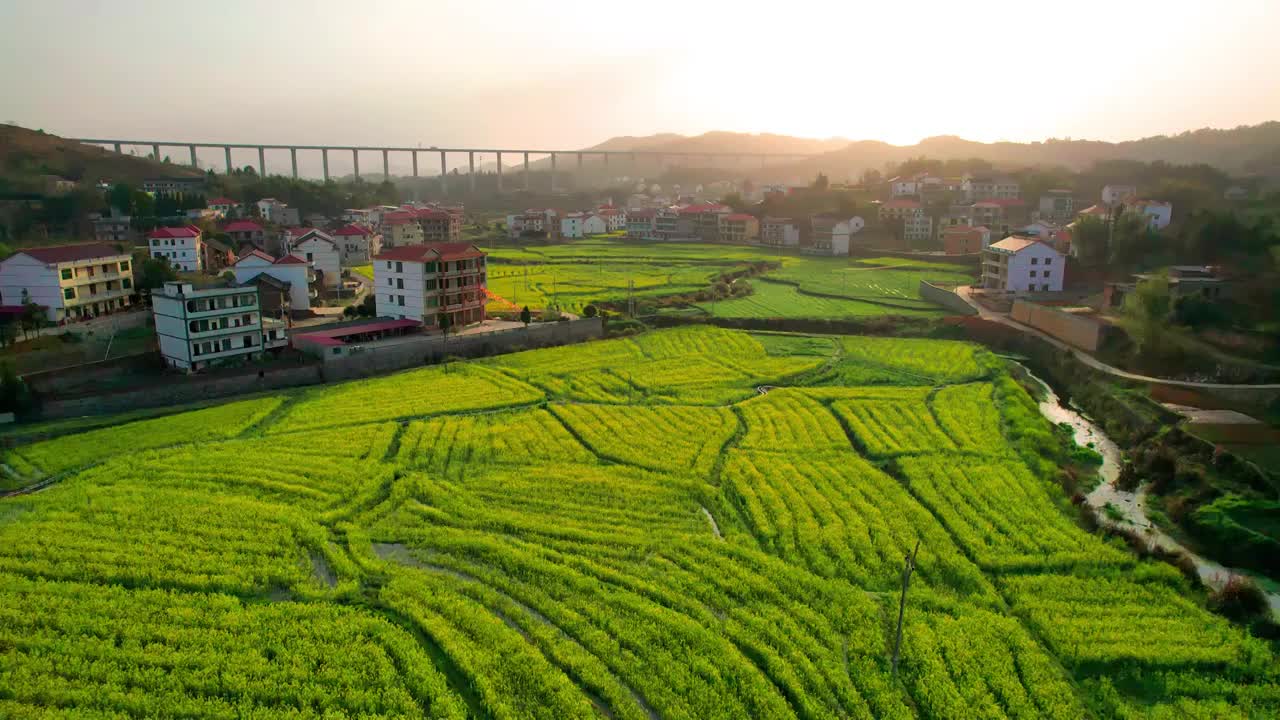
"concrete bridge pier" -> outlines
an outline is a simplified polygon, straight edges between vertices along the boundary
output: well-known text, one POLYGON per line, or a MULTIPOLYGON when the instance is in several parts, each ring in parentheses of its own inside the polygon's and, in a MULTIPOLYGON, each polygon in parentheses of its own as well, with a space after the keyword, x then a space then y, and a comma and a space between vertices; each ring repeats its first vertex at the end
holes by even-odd
POLYGON ((556 192, 557 160, 557 154, 553 152, 550 156, 551 166, 551 191, 552 193, 556 192))
POLYGON ((261 146, 258 147, 259 171, 259 176, 266 178, 265 161, 265 148, 261 146))
POLYGON ((297 148, 292 148, 291 146, 290 150, 292 170, 292 175, 294 179, 298 178, 297 152, 297 148))
POLYGON ((327 148, 322 148, 321 153, 322 151, 323 176, 325 181, 329 182, 329 173, 328 150, 327 148))
POLYGON ((194 168, 198 167, 197 154, 195 145, 189 145, 190 161, 190 165, 194 168))
POLYGON ((353 171, 355 179, 360 180, 359 163, 359 159, 358 150, 354 148, 351 149, 353 160, 353 171))
POLYGON ((497 189, 500 193, 503 189, 503 179, 502 156, 501 152, 496 152, 497 176, 497 189))
POLYGON ((469 177, 470 193, 474 193, 476 189, 475 168, 475 154, 473 150, 468 152, 469 177))
POLYGON ((411 151, 412 165, 412 173, 415 178, 419 176, 418 161, 417 151, 411 151))
POLYGON ((633 152, 630 157, 630 161, 631 171, 633 175, 637 177, 640 175, 639 166, 639 155, 633 152))
POLYGON ((231 150, 230 146, 224 146, 224 150, 226 171, 229 176, 233 171, 232 161, 231 156, 231 150))
POLYGON ((525 192, 530 190, 530 166, 529 153, 524 151, 523 156, 523 166, 524 176, 523 183, 525 192))
POLYGON ((440 178, 442 195, 447 195, 448 190, 447 183, 447 169, 446 152, 442 150, 440 152, 440 178))
POLYGON ((162 157, 160 153, 160 144, 153 144, 153 159, 157 161, 161 161, 162 157))
POLYGON ((583 153, 576 153, 576 161, 577 169, 575 183, 577 190, 582 190, 585 186, 584 161, 584 157, 583 153))
POLYGON ((114 151, 118 154, 122 154, 122 144, 118 142, 117 142, 115 143, 114 144, 114 151))
POLYGON ((382 150, 384 180, 389 180, 389 152, 386 148, 382 150))

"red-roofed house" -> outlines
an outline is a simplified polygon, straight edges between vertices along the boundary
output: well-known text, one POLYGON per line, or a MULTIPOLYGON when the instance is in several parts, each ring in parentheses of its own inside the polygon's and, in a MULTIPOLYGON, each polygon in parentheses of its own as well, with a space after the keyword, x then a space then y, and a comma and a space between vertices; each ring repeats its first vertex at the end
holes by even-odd
POLYGON ((131 255, 114 245, 101 243, 84 244, 22 249, 0 262, 0 305, 20 305, 30 301, 46 308, 46 318, 51 321, 89 317, 127 308, 134 293, 131 255))
POLYGON ((604 220, 607 226, 607 232, 625 231, 627 222, 627 215, 626 211, 612 206, 602 206, 598 209, 596 214, 604 220))
POLYGON ((742 213, 731 213, 720 216, 720 230, 719 237, 721 241, 733 243, 746 243, 755 242, 759 236, 759 221, 753 215, 742 213))
POLYGON ((714 242, 719 239, 720 223, 721 215, 732 214, 732 209, 727 206, 714 203, 696 203, 678 209, 679 217, 677 232, 684 237, 696 238, 706 242, 714 242))
POLYGON ((167 260, 170 266, 182 272, 201 272, 204 268, 204 253, 201 230, 192 224, 184 227, 162 227, 152 230, 147 235, 149 257, 167 260))
POLYGON ((380 225, 382 236, 382 248, 384 249, 409 245, 424 244, 423 231, 418 219, 418 211, 414 210, 388 212, 383 215, 380 225))
POLYGON ((452 329, 483 321, 485 317, 487 266, 485 253, 470 243, 459 242, 406 246, 385 250, 373 258, 376 307, 378 316, 417 320, 427 327, 438 327, 441 315, 448 315, 452 329))
POLYGON ((289 305, 293 312, 309 311, 312 298, 317 297, 318 291, 311 286, 318 279, 307 260, 291 254, 277 260, 261 250, 253 250, 242 255, 231 267, 237 282, 242 285, 254 283, 258 275, 267 275, 289 285, 289 305))
POLYGON ((656 239, 656 219, 658 210, 650 208, 636 209, 628 211, 626 229, 628 239, 645 240, 656 239))
POLYGON ((800 240, 800 229, 798 223, 789 218, 771 217, 765 217, 761 224, 761 240, 764 245, 776 247, 798 247, 800 240))
POLYGON ((382 236, 374 232, 362 224, 351 223, 330 233, 338 244, 342 266, 364 265, 371 262, 373 256, 380 252, 382 248, 382 236))
POLYGON ((458 209, 424 208, 416 211, 417 220, 422 232, 422 242, 426 244, 441 242, 459 242, 462 220, 462 212, 458 209))
POLYGON ((225 217, 231 217, 239 208, 241 204, 230 198, 224 197, 219 197, 208 200, 207 205, 208 209, 220 213, 225 217))
POLYGON ((233 246, 239 247, 245 244, 252 245, 255 249, 266 250, 266 240, 264 228, 256 222, 245 220, 236 220, 228 223, 222 230, 231 238, 233 246))

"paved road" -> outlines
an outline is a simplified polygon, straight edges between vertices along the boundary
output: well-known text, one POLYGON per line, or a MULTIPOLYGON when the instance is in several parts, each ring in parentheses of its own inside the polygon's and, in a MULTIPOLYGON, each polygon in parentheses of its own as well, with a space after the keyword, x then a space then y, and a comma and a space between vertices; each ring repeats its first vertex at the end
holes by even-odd
POLYGON ((1016 321, 1004 314, 990 311, 972 298, 970 286, 961 286, 956 289, 956 293, 978 312, 982 319, 996 322, 1038 337, 1064 351, 1072 353, 1079 361, 1092 368, 1128 380, 1177 387, 1208 389, 1260 389, 1273 390, 1280 389, 1280 383, 1270 384, 1245 384, 1211 383, 1175 380, 1135 374, 1107 364, 1088 354, 1036 329, 1016 321))

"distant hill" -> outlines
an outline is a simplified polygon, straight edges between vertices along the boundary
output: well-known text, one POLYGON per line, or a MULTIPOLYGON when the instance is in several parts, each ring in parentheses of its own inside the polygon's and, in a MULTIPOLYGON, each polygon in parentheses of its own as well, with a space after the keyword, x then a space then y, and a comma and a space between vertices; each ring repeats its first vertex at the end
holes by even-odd
POLYGON ((100 180, 122 181, 136 184, 146 177, 166 176, 179 177, 197 177, 203 175, 202 171, 178 164, 169 164, 141 157, 119 154, 101 147, 82 144, 53 135, 12 125, 0 125, 0 180, 4 180, 12 188, 20 190, 40 186, 42 175, 56 175, 91 185, 100 180))
POLYGON ((1234 175, 1271 171, 1280 157, 1280 122, 1273 122, 1224 130, 1208 129, 1189 131, 1172 136, 1155 136, 1133 141, 1114 143, 1101 141, 1052 139, 1042 142, 1020 143, 1008 142, 982 143, 951 136, 931 137, 914 145, 898 146, 876 141, 862 141, 789 165, 785 169, 806 174, 823 171, 855 175, 868 168, 883 169, 885 164, 922 156, 942 160, 980 158, 1002 168, 1061 166, 1078 171, 1100 161, 1125 160, 1148 162, 1162 161, 1173 164, 1207 164, 1234 175))

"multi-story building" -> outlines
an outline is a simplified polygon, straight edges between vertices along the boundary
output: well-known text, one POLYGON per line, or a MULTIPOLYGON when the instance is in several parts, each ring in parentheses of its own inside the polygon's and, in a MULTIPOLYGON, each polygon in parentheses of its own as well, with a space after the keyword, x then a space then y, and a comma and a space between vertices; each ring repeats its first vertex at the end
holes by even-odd
POLYGON ((1006 238, 987 247, 983 255, 983 287, 1008 293, 1047 292, 1061 292, 1063 283, 1065 266, 1064 256, 1051 246, 1035 238, 1015 235, 1006 238))
POLYGON ((654 231, 656 239, 663 240, 668 240, 676 238, 679 231, 680 217, 678 210, 672 207, 666 207, 662 208, 657 208, 654 220, 654 231))
POLYGON ((322 287, 331 290, 341 286, 341 253, 337 241, 322 231, 313 228, 290 247, 291 254, 300 257, 309 263, 318 276, 322 287))
POLYGON ((966 176, 962 181, 961 189, 967 199, 974 202, 978 201, 996 199, 1020 199, 1020 184, 1015 178, 1000 176, 966 176))
POLYGON ((628 210, 626 229, 628 239, 641 240, 650 240, 656 238, 656 232, 655 223, 658 211, 650 208, 628 210))
POLYGON ((1134 185, 1124 184, 1107 184, 1102 188, 1101 195, 1101 201, 1104 206, 1111 207, 1122 203, 1131 198, 1136 196, 1138 188, 1134 185))
POLYGON ((564 238, 580 238, 604 234, 609 229, 604 217, 594 213, 567 213, 560 221, 560 236, 564 238))
POLYGON ((162 291, 152 294, 153 311, 160 350, 167 366, 190 371, 195 371, 230 361, 260 357, 265 349, 283 346, 288 340, 283 324, 267 322, 265 326, 260 310, 257 287, 240 286, 199 289, 186 282, 166 282, 162 291))
POLYGON ((236 259, 234 249, 216 238, 203 238, 202 242, 204 271, 211 274, 218 274, 233 264, 236 259))
POLYGON ((438 326, 441 315, 449 315, 451 328, 484 321, 485 317, 487 278, 486 254, 471 243, 437 243, 428 245, 406 246, 387 250, 374 257, 376 309, 379 316, 416 320, 428 327, 438 326))
POLYGON ((168 260, 169 265, 182 272, 201 272, 204 268, 204 253, 201 230, 195 226, 190 225, 182 227, 159 227, 147 234, 149 257, 168 260))
POLYGON ((380 226, 382 247, 387 249, 401 246, 423 244, 424 240, 423 228, 419 221, 417 211, 408 210, 383 214, 380 226))
POLYGON ((52 322, 90 317, 123 309, 129 306, 134 293, 131 255, 110 244, 85 244, 22 249, 0 262, 0 304, 19 305, 29 301, 46 308, 46 318, 52 322))
POLYGON ((923 206, 920 202, 908 199, 894 199, 881 204, 879 210, 879 217, 882 222, 893 220, 901 220, 903 229, 903 239, 910 242, 920 242, 929 240, 932 236, 933 218, 925 214, 923 206))
POLYGON ((256 222, 245 220, 237 220, 228 223, 223 230, 230 238, 234 246, 239 249, 247 245, 260 250, 267 250, 266 234, 264 228, 256 222))
POLYGON ((131 217, 127 216, 119 217, 101 217, 93 218, 94 236, 96 241, 102 243, 109 243, 132 244, 137 237, 137 233, 132 229, 131 217))
POLYGON ((1074 200, 1071 191, 1062 189, 1051 189, 1039 198, 1039 218, 1043 220, 1056 221, 1065 221, 1074 216, 1074 200))
POLYGON ((865 227, 865 222, 861 217, 855 216, 846 218, 835 215, 821 214, 810 217, 811 239, 810 246, 805 251, 813 254, 837 256, 849 256, 851 238, 865 227))
POLYGON ((627 222, 627 214, 625 210, 608 205, 603 205, 598 208, 596 214, 604 220, 607 232, 625 231, 627 222))
POLYGON ((731 208, 717 203, 698 203, 685 206, 679 209, 680 220, 677 227, 677 231, 682 237, 695 238, 705 242, 713 242, 719 240, 720 217, 732 213, 731 208))
POLYGON ((557 239, 560 235, 560 229, 559 214, 553 209, 528 209, 524 213, 508 215, 506 219, 509 237, 515 239, 524 236, 541 236, 550 239, 557 239))
POLYGON ((256 203, 260 217, 266 222, 279 225, 297 225, 300 221, 298 209, 290 207, 285 203, 274 198, 263 198, 256 203))
POLYGON ((241 256, 232 267, 236 282, 242 285, 254 283, 257 276, 265 274, 289 285, 289 303, 291 311, 298 313, 309 311, 312 299, 318 297, 318 277, 308 262, 293 254, 277 259, 261 251, 253 250, 241 256))
POLYGON ((798 247, 800 242, 800 228, 791 218, 765 217, 761 222, 761 242, 765 245, 780 247, 798 247))
POLYGON ((352 223, 333 231, 332 235, 338 244, 341 257, 341 262, 344 266, 363 265, 369 263, 375 255, 382 251, 382 236, 374 232, 365 226, 356 223, 352 223))
POLYGON ((442 242, 458 242, 460 238, 462 219, 460 208, 457 212, 438 208, 424 208, 416 210, 417 221, 421 229, 422 243, 427 244, 442 242))
POLYGON ((754 242, 759 238, 759 220, 750 214, 742 213, 731 213, 720 216, 720 227, 719 238, 722 242, 737 243, 747 243, 754 242))

